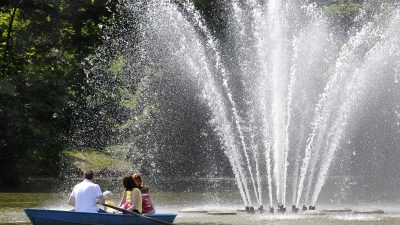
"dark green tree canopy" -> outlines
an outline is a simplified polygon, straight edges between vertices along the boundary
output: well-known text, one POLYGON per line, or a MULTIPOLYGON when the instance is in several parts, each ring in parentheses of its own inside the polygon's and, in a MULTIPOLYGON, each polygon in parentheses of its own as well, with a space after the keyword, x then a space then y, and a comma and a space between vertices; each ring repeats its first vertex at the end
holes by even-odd
POLYGON ((88 55, 93 54, 100 42, 103 32, 102 27, 109 24, 113 21, 117 3, 99 0, 93 1, 61 1, 39 0, 19 0, 15 1, 5 0, 0 3, 1 10, 0 19, 0 65, 1 70, 0 83, 0 143, 1 147, 0 160, 1 171, 12 171, 0 173, 0 184, 6 185, 18 182, 18 177, 22 175, 46 175, 53 176, 58 174, 59 152, 66 147, 71 131, 71 122, 77 120, 82 116, 76 113, 76 105, 85 106, 86 78, 82 63, 88 55))

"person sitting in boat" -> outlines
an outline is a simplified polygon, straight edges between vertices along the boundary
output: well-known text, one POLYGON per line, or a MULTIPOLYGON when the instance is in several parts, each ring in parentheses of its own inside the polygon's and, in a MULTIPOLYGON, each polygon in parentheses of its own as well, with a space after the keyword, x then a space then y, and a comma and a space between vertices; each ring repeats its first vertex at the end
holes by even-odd
POLYGON ((139 214, 142 214, 142 201, 141 192, 138 185, 135 182, 132 176, 130 174, 123 177, 123 182, 124 190, 119 206, 120 207, 124 209, 132 211, 139 214))
MULTIPOLYGON (((113 195, 110 191, 107 191, 103 192, 103 195, 105 200, 105 204, 112 206, 116 206, 116 204, 114 200, 113 199, 113 195)), ((115 210, 109 207, 105 206, 104 205, 104 210, 109 213, 113 213, 114 211, 115 210)))
POLYGON ((142 195, 142 206, 143 214, 151 214, 155 213, 155 208, 153 203, 150 197, 149 192, 149 187, 147 186, 145 186, 141 189, 143 190, 142 195))
POLYGON ((91 212, 95 213, 99 212, 104 213, 105 211, 97 207, 96 203, 102 204, 105 203, 105 198, 104 200, 103 194, 99 185, 94 183, 93 184, 94 173, 90 170, 84 171, 84 180, 81 182, 74 186, 73 190, 70 195, 68 202, 71 205, 75 207, 75 212, 91 212))
POLYGON ((131 175, 133 177, 135 181, 137 186, 139 186, 142 193, 142 213, 145 214, 151 214, 155 213, 155 208, 153 203, 150 197, 149 192, 149 187, 145 185, 141 177, 141 174, 139 173, 135 173, 131 175))

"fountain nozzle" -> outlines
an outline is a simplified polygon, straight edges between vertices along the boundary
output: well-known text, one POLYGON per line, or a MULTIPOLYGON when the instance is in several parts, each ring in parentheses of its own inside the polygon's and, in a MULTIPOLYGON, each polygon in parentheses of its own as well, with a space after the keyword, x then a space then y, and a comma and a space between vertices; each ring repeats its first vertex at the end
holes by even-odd
POLYGON ((253 214, 255 213, 255 211, 253 206, 250 206, 250 213, 253 214))
POLYGON ((247 213, 249 213, 254 214, 255 212, 254 207, 252 206, 246 206, 245 208, 247 213))
POLYGON ((271 206, 269 206, 269 211, 270 213, 274 213, 274 208, 271 206))
POLYGON ((277 203, 277 211, 279 212, 283 212, 281 213, 286 212, 286 209, 283 204, 279 203, 277 203))

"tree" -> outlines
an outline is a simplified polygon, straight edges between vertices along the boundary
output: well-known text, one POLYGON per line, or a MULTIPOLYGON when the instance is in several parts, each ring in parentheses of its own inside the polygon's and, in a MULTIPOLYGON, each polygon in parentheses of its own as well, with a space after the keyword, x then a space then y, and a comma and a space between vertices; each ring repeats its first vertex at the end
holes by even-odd
POLYGON ((1 67, 0 88, 0 181, 0 185, 16 185, 19 181, 19 177, 32 175, 53 176, 58 174, 59 153, 67 145, 71 131, 71 121, 79 119, 80 115, 76 115, 76 107, 85 103, 84 91, 86 84, 86 77, 82 63, 86 57, 94 52, 96 48, 101 42, 102 31, 101 24, 107 25, 112 20, 117 3, 104 0, 92 1, 87 0, 73 1, 23 0, 16 1, 8 0, 1 2, 0 26, 2 31, 0 45, 0 63, 1 67))

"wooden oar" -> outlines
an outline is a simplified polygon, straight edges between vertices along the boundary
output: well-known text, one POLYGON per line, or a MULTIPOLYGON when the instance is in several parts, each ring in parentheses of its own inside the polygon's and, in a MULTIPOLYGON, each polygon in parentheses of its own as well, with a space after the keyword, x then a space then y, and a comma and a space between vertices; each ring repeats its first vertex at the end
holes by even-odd
POLYGON ((102 205, 119 211, 128 214, 135 215, 141 217, 142 217, 149 220, 154 222, 157 223, 165 225, 174 225, 171 223, 163 221, 153 218, 142 215, 132 211, 121 208, 107 204, 104 203, 100 205, 102 205))

